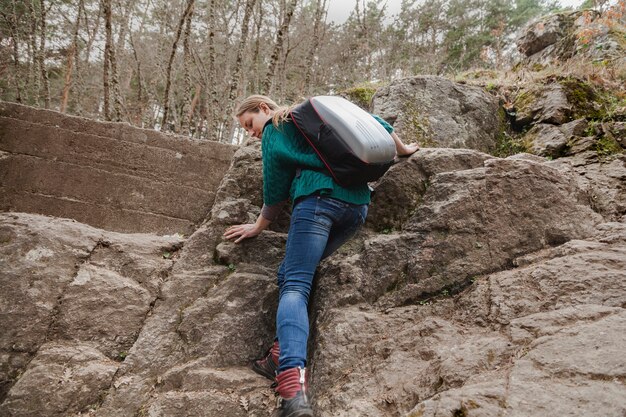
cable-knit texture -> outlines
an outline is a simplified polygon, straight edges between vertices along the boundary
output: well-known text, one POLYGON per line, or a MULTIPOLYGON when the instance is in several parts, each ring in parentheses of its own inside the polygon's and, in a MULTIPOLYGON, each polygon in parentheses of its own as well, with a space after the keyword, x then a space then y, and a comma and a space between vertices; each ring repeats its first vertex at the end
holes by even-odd
POLYGON ((370 188, 365 184, 350 188, 344 188, 335 183, 331 177, 321 172, 307 168, 319 169, 323 168, 323 164, 315 152, 302 136, 293 123, 287 121, 278 128, 269 123, 263 131, 262 140, 263 168, 263 188, 264 204, 271 206, 289 198, 294 202, 300 197, 318 193, 350 203, 357 204, 366 204, 370 202, 370 188))

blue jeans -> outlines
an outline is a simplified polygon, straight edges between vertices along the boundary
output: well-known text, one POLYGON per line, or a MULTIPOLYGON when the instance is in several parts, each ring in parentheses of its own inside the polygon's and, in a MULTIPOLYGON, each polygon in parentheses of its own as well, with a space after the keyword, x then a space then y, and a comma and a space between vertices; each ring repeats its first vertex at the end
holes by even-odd
POLYGON ((307 344, 309 332, 308 307, 309 297, 316 268, 321 260, 330 255, 351 237, 364 222, 367 215, 368 206, 351 204, 331 198, 313 195, 301 199, 293 208, 286 246, 286 253, 278 271, 279 302, 277 314, 277 335, 280 347, 279 372, 292 368, 306 366, 307 344))

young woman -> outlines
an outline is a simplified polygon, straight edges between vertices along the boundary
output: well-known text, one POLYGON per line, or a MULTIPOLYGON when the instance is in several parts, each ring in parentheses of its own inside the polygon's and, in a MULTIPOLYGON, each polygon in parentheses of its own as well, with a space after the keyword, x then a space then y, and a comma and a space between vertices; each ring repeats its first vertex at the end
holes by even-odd
MULTIPOLYGON (((323 163, 299 132, 289 118, 289 108, 280 107, 267 96, 253 95, 244 100, 236 110, 236 116, 240 124, 251 136, 262 140, 263 181, 263 193, 264 203, 260 215, 254 224, 235 225, 228 228, 224 234, 225 239, 233 239, 237 243, 257 235, 269 226, 289 199, 293 202, 290 226, 288 233, 285 256, 278 271, 279 302, 276 321, 277 338, 266 356, 254 363, 253 370, 277 382, 276 390, 282 399, 280 416, 313 416, 306 390, 307 384, 306 363, 309 328, 308 313, 308 303, 315 270, 321 260, 330 255, 352 236, 365 221, 370 200, 370 190, 366 184, 350 188, 341 187, 333 181, 332 177, 322 173, 323 163)), ((404 145, 389 124, 377 118, 394 139, 398 156, 409 155, 418 149, 417 145, 404 145)))

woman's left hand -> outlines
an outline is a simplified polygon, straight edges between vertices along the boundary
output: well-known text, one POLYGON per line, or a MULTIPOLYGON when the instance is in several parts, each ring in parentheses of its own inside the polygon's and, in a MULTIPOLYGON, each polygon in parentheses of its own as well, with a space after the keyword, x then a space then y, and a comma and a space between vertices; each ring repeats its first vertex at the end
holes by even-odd
POLYGON ((230 240, 235 239, 234 243, 238 243, 244 239, 245 239, 257 236, 262 230, 258 230, 257 224, 242 224, 230 226, 223 235, 226 239, 230 240))

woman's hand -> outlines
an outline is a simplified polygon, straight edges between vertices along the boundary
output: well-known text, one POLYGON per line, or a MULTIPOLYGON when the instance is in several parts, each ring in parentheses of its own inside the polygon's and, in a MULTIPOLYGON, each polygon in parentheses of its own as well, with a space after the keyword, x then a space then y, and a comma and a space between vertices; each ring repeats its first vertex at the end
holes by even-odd
POLYGON ((235 239, 234 242, 238 243, 244 239, 250 238, 256 236, 261 233, 263 229, 259 229, 258 225, 256 223, 252 224, 243 224, 230 226, 223 235, 223 237, 229 240, 235 239))

